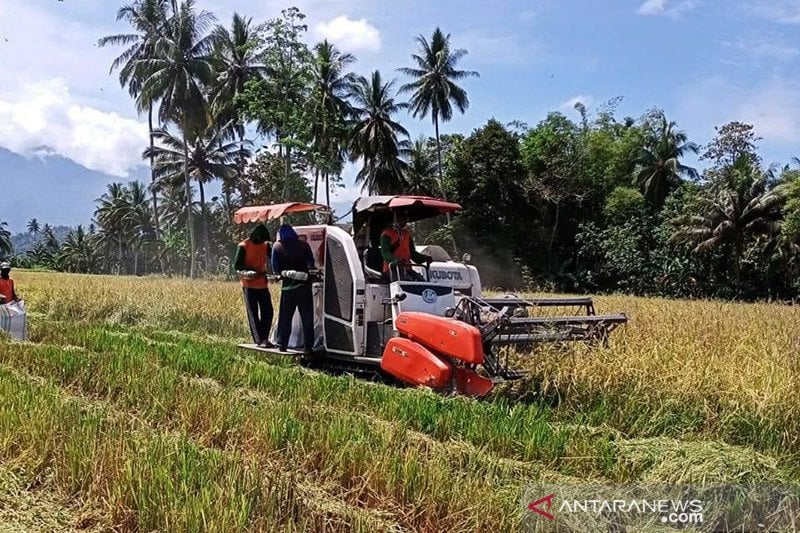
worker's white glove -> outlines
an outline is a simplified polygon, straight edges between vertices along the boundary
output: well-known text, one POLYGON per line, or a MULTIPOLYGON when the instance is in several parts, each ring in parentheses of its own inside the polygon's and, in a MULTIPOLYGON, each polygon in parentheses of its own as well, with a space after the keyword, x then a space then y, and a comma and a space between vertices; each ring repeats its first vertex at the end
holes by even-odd
POLYGON ((251 270, 243 270, 241 271, 237 271, 237 273, 241 279, 248 280, 253 280, 257 278, 259 274, 255 271, 251 270))
POLYGON ((309 276, 308 273, 292 270, 286 270, 281 272, 281 276, 286 279, 289 279, 297 281, 308 281, 309 276))

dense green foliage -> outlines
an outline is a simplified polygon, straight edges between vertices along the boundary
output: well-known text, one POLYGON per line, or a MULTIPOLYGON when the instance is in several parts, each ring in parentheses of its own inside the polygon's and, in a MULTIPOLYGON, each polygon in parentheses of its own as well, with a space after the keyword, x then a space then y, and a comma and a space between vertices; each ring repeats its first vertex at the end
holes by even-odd
MULTIPOLYGON (((150 121, 151 142, 142 155, 151 165, 151 184, 111 184, 99 199, 93 225, 75 229, 63 245, 32 220, 27 230, 37 245, 16 260, 19 264, 85 272, 194 274, 228 272, 230 251, 238 236, 231 219, 233 211, 242 205, 307 200, 330 203, 330 189, 343 186, 342 173, 348 161, 355 164, 355 185, 368 194, 406 193, 439 196, 459 202, 465 209, 442 226, 428 220, 417 225, 417 241, 441 244, 455 252, 471 252, 487 285, 572 291, 628 291, 640 294, 793 299, 800 295, 800 171, 767 166, 757 152, 759 140, 750 124, 733 122, 718 127, 715 139, 701 148, 659 109, 647 110, 639 119, 615 114, 621 98, 611 100, 593 113, 577 103, 578 121, 553 112, 532 127, 520 121, 505 125, 493 120, 469 134, 440 134, 440 125, 468 109, 467 91, 458 83, 478 73, 460 68, 468 52, 453 45, 451 36, 437 27, 430 37, 417 36, 410 66, 396 69, 407 78, 402 84, 375 71, 363 77, 352 70, 357 58, 327 41, 309 45, 304 13, 292 7, 262 25, 237 14, 228 25, 213 26, 213 15, 197 9, 192 1, 138 0, 120 9, 117 17, 130 25, 132 33, 105 37, 98 44, 125 47, 111 68, 150 121), (431 118, 436 136, 412 141, 401 118, 404 110, 415 118, 431 118), (207 183, 221 181, 222 197, 205 197, 207 183), (252 153, 254 132, 264 145, 252 153)), ((4 225, 0 225, 0 256, 13 254, 4 225)))
POLYGON ((639 294, 789 299, 798 297, 798 235, 800 203, 798 172, 789 168, 765 168, 757 152, 757 140, 748 124, 732 123, 722 127, 701 158, 709 166, 701 173, 683 162, 687 153, 700 151, 660 110, 649 111, 640 120, 615 118, 612 105, 591 121, 583 109, 580 125, 555 112, 520 136, 494 120, 476 130, 448 154, 446 185, 449 194, 467 209, 455 223, 454 233, 461 249, 477 251, 484 281, 496 285, 576 291, 624 291, 639 294), (507 267, 515 262, 519 267, 512 273, 507 267))

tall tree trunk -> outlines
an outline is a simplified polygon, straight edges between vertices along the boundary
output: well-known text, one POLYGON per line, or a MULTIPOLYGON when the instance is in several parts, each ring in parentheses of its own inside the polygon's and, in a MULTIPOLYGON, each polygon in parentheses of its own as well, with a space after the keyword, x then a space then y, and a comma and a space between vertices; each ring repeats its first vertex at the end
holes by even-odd
MULTIPOLYGON (((437 149, 438 179, 440 191, 443 200, 447 201, 447 197, 445 193, 443 182, 443 170, 442 163, 438 113, 434 110, 433 114, 434 120, 436 140, 437 149)), ((449 211, 446 215, 447 226, 450 232, 450 236, 454 254, 457 255, 457 248, 455 239, 452 233, 451 220, 449 211)))
POLYGON ((118 238, 118 258, 117 275, 121 275, 122 273, 123 261, 123 249, 122 242, 121 238, 118 238))
POLYGON ((330 206, 330 197, 329 178, 329 174, 330 173, 326 172, 324 174, 324 178, 326 190, 326 204, 329 208, 330 206))
MULTIPOLYGON (((237 183, 235 188, 239 190, 240 198, 240 206, 244 205, 244 201, 245 193, 244 189, 246 160, 244 154, 244 141, 245 131, 243 125, 237 134, 239 134, 240 150, 239 159, 238 178, 237 183)), ((230 190, 226 201, 228 212, 232 211, 231 210, 230 190)))
MULTIPOLYGON (((438 175, 438 179, 440 191, 442 195, 442 199, 446 200, 446 196, 444 191, 443 182, 443 173, 441 151, 440 137, 439 126, 438 114, 434 111, 434 120, 436 140, 437 150, 438 175)), ((449 212, 448 214, 448 225, 449 223, 449 212)))
POLYGON ((317 204, 318 194, 318 184, 319 182, 320 172, 319 168, 316 168, 315 170, 314 191, 313 202, 317 204))
POLYGON ((285 150, 285 170, 284 185, 283 189, 282 198, 284 202, 288 201, 288 197, 289 187, 288 189, 290 175, 291 171, 291 149, 287 146, 285 150))
POLYGON ((189 241, 190 264, 189 277, 194 278, 196 274, 195 241, 195 235, 192 217, 192 198, 191 185, 188 168, 189 159, 188 154, 187 129, 187 122, 184 118, 182 130, 184 155, 184 175, 186 191, 187 221, 189 241))
POLYGON ((223 179, 222 185, 223 199, 226 213, 230 213, 232 210, 231 206, 232 202, 231 195, 231 188, 223 179))
MULTIPOLYGON (((154 146, 153 125, 153 108, 152 101, 148 107, 148 118, 149 138, 150 152, 151 150, 150 161, 151 189, 153 205, 153 220, 155 237, 156 241, 160 241, 161 234, 158 207, 158 203, 155 182, 154 156, 153 153, 154 146)), ((159 260, 160 271, 163 276, 166 266, 163 257, 159 260)))
POLYGON ((737 297, 741 296, 742 289, 741 276, 742 267, 743 243, 743 239, 738 237, 734 240, 734 262, 735 274, 737 297))
POLYGON ((205 270, 207 274, 210 273, 213 262, 213 259, 211 251, 207 212, 205 200, 204 187, 202 180, 198 180, 201 206, 201 212, 205 253, 204 255, 205 259, 205 270))
POLYGON ((549 238, 547 253, 550 254, 552 250, 556 236, 559 222, 560 214, 560 201, 556 203, 556 207, 553 225, 551 231, 550 240, 549 238))

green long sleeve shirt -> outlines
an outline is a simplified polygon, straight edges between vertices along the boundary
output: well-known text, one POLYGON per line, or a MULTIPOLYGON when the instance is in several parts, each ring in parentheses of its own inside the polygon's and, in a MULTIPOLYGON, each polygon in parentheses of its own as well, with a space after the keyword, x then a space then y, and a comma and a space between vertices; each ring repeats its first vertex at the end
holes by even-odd
POLYGON ((237 248, 234 259, 234 269, 237 271, 241 271, 246 270, 245 262, 245 248, 240 245, 237 248))

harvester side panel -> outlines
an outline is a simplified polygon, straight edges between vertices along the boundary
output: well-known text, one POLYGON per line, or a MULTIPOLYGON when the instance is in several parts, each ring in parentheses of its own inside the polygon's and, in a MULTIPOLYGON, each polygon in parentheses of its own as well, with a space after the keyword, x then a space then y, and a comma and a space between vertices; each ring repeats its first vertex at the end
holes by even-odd
POLYGON ((461 321, 418 312, 404 312, 399 314, 395 324, 396 329, 404 336, 417 342, 439 354, 451 357, 469 364, 482 364, 484 360, 483 342, 480 331, 473 326, 461 321))
POLYGON ((381 368, 388 373, 404 382, 416 385, 422 385, 442 390, 450 385, 452 370, 450 365, 432 353, 426 348, 410 339, 395 337, 388 341, 381 360, 381 368))

